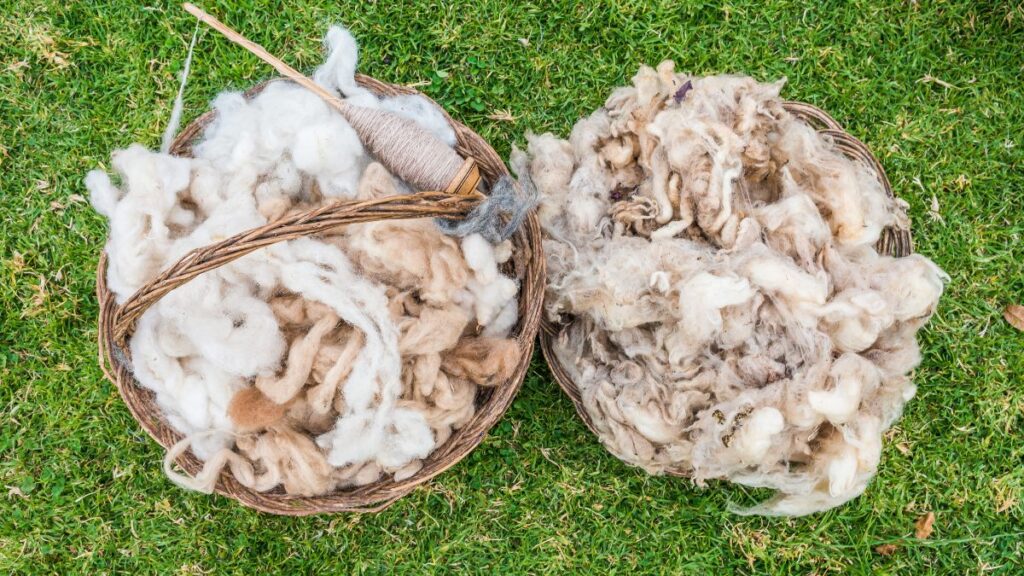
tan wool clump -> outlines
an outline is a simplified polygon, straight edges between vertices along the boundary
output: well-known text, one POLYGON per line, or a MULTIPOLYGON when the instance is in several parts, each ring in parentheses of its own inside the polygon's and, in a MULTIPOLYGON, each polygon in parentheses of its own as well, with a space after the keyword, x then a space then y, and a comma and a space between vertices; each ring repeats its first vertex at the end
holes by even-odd
MULTIPOLYGON (((475 416, 479 389, 504 383, 518 364, 522 353, 511 333, 518 321, 519 282, 501 271, 511 256, 511 242, 493 244, 476 233, 453 238, 430 220, 397 220, 357 224, 273 245, 201 275, 161 298, 141 317, 128 345, 131 365, 137 383, 155 393, 156 404, 184 439, 168 451, 164 464, 168 477, 185 487, 211 493, 224 467, 248 488, 311 496, 391 478, 401 481, 421 470, 425 459, 475 416), (172 469, 175 458, 188 449, 206 464, 200 473, 190 478, 172 469)), ((228 91, 212 103, 218 114, 194 143, 192 157, 178 157, 134 145, 113 154, 114 179, 98 169, 85 178, 96 210, 109 219, 107 282, 120 303, 190 251, 281 218, 341 200, 365 200, 409 193, 413 189, 368 155, 351 126, 316 95, 291 83, 275 82, 250 99, 228 91)), ((331 52, 314 79, 357 106, 385 108, 407 116, 452 146, 455 134, 437 105, 419 96, 378 97, 355 84, 356 43, 345 29, 332 28, 326 40, 331 52)))
POLYGON ((553 351, 580 390, 586 410, 606 447, 619 458, 653 473, 675 472, 700 482, 715 478, 778 491, 776 497, 744 513, 799 515, 834 507, 862 493, 878 467, 883 435, 916 391, 908 373, 921 361, 915 334, 933 314, 947 278, 934 263, 919 254, 901 258, 880 255, 874 247, 887 225, 906 225, 905 204, 889 197, 873 172, 841 154, 830 140, 786 111, 779 96, 783 83, 763 84, 742 76, 690 77, 675 73, 671 60, 655 68, 642 67, 630 86, 615 89, 602 108, 577 123, 567 141, 550 134, 528 136, 528 152, 514 152, 513 165, 537 185, 548 261, 547 319, 560 328, 553 351))

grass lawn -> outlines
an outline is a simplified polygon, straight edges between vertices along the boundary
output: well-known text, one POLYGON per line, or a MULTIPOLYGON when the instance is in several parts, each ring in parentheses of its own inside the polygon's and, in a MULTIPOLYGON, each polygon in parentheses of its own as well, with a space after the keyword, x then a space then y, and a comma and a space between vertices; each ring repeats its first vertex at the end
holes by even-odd
MULTIPOLYGON (((423 1, 343 3, 312 0, 201 2, 202 6, 302 69, 320 60, 320 38, 330 22, 345 22, 362 42, 362 71, 389 81, 416 85, 490 140, 504 156, 527 130, 566 134, 575 120, 600 105, 611 88, 628 82, 638 65, 672 57, 682 71, 748 73, 761 79, 790 78, 784 95, 823 106, 872 148, 887 169, 898 194, 910 203, 917 251, 935 259, 953 278, 938 313, 921 335, 925 360, 915 376, 920 391, 888 438, 879 474, 864 496, 836 510, 802 519, 741 518, 726 512, 728 503, 752 504, 766 493, 722 484, 699 488, 686 481, 648 476, 610 457, 582 425, 538 356, 515 404, 478 450, 453 469, 377 516, 341 515, 296 519, 265 516, 225 500, 182 491, 160 472, 161 450, 138 427, 96 365, 94 271, 106 226, 84 199, 84 172, 109 163, 109 152, 137 141, 155 147, 167 121, 194 21, 173 3, 120 0, 0 0, 0 487, 0 573, 410 573, 449 569, 472 573, 612 572, 616 573, 951 574, 1024 572, 1024 337, 1000 317, 1006 304, 1024 301, 1024 6, 1001 2, 835 2, 811 6, 790 0, 644 3, 629 0, 525 3, 481 0, 459 7, 423 1), (914 539, 914 520, 930 511, 936 515, 935 531, 927 541, 914 539), (888 555, 875 550, 887 542, 897 545, 888 555)), ((271 75, 269 68, 207 30, 200 40, 187 93, 186 118, 195 117, 221 89, 246 87, 271 75)))

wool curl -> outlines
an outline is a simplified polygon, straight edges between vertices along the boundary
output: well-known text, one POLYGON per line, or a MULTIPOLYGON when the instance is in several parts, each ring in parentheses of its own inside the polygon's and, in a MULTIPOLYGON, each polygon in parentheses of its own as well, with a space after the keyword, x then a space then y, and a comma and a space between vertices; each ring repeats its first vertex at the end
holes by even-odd
MULTIPOLYGON (((136 381, 155 393, 156 402, 172 426, 185 437, 165 455, 165 470, 171 479, 186 487, 210 493, 226 467, 240 483, 260 492, 279 488, 290 494, 313 496, 390 477, 400 481, 416 473, 433 451, 475 416, 477 391, 509 379, 522 353, 509 335, 518 320, 518 282, 500 271, 511 255, 511 243, 492 244, 476 233, 447 236, 432 222, 421 219, 364 223, 270 246, 200 276, 163 297, 142 316, 128 346, 136 381), (172 469, 173 460, 188 448, 206 464, 200 473, 190 478, 172 469)), ((249 100, 234 91, 221 94, 212 103, 218 114, 194 145, 191 159, 155 152, 136 144, 112 154, 115 179, 96 169, 85 178, 94 208, 109 219, 107 281, 119 303, 190 251, 286 216, 341 199, 363 200, 408 193, 412 190, 367 154, 351 126, 316 95, 290 83, 276 82, 249 100)), ((452 146, 456 138, 442 111, 418 95, 379 99, 355 83, 357 44, 347 30, 334 26, 327 35, 328 59, 313 78, 358 105, 380 107, 408 116, 452 146)))
POLYGON ((948 277, 932 262, 919 254, 897 259, 879 254, 874 247, 886 226, 906 225, 905 204, 888 196, 872 171, 839 153, 833 142, 787 112, 779 95, 783 82, 763 84, 742 76, 691 77, 676 73, 670 60, 655 68, 642 67, 629 86, 614 90, 602 108, 577 123, 567 141, 550 134, 528 135, 527 152, 514 151, 512 165, 538 187, 548 274, 545 314, 560 330, 553 351, 580 390, 584 406, 604 445, 620 459, 656 474, 671 472, 689 475, 698 485, 715 478, 775 490, 777 496, 740 514, 803 515, 837 506, 861 494, 878 467, 883 435, 916 391, 908 373, 921 361, 915 334, 933 314, 948 277))

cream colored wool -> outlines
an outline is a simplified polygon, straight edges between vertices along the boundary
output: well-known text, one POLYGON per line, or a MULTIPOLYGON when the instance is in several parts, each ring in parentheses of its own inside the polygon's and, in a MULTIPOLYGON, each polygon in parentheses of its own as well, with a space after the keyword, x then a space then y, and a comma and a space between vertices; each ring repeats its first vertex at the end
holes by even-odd
MULTIPOLYGON (((153 391, 170 424, 186 437, 166 454, 165 469, 172 480, 186 487, 212 492, 222 468, 228 468, 240 483, 260 491, 280 488, 291 494, 311 496, 392 477, 401 480, 417 472, 426 458, 474 415, 478 387, 495 385, 512 371, 520 353, 510 333, 517 320, 518 284, 497 267, 511 256, 509 245, 493 246, 477 234, 459 240, 445 235, 428 219, 359 224, 320 237, 298 239, 265 248, 199 277, 166 295, 142 316, 129 345, 137 382, 153 391), (206 465, 195 478, 172 470, 173 460, 189 447, 206 465)), ((133 145, 112 155, 116 181, 102 171, 91 171, 86 180, 95 208, 110 220, 108 283, 120 303, 188 252, 289 214, 309 210, 339 199, 370 199, 412 191, 367 155, 351 127, 315 95, 288 83, 274 83, 250 100, 237 93, 223 93, 212 103, 218 114, 195 145, 193 158, 178 158, 133 145)), ((314 78, 363 106, 380 106, 406 115, 454 146, 454 133, 436 105, 416 95, 380 99, 355 84, 356 43, 345 29, 332 28, 326 40, 331 53, 314 78)))
POLYGON ((607 448, 622 459, 656 474, 671 470, 688 474, 698 483, 717 478, 777 490, 777 497, 743 513, 801 515, 833 507, 861 494, 878 466, 882 435, 916 391, 908 375, 920 360, 915 334, 934 311, 947 276, 919 254, 899 259, 879 255, 873 248, 885 226, 905 222, 905 205, 888 197, 872 172, 838 152, 830 140, 784 111, 779 93, 783 83, 761 84, 745 77, 689 77, 675 73, 670 60, 656 68, 642 67, 631 86, 615 89, 603 107, 577 123, 567 141, 551 135, 528 135, 528 153, 513 152, 513 166, 533 180, 541 195, 540 212, 548 261, 547 316, 562 327, 554 352, 579 386, 585 407, 607 448))

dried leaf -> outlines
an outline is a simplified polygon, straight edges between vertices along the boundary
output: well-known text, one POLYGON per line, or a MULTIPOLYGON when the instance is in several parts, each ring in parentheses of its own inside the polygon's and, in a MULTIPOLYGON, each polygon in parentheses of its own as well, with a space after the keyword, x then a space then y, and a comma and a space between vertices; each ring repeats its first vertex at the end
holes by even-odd
POLYGON ((1008 323, 1018 330, 1024 331, 1024 306, 1014 304, 1015 305, 1008 305, 1004 312, 1004 317, 1008 323))
POLYGON ((884 544, 880 545, 875 548, 875 552, 883 556, 889 556, 896 552, 899 547, 895 544, 889 543, 891 544, 884 544))
POLYGON ((1013 507, 1018 503, 1017 499, 1011 496, 1006 496, 1002 498, 1001 497, 996 510, 997 513, 1002 513, 1008 510, 1013 507))
POLYGON ((17 62, 12 63, 7 66, 7 72, 20 72, 21 70, 29 67, 29 62, 26 60, 22 60, 17 62))
POLYGON ((68 53, 56 51, 46 51, 43 56, 58 68, 61 69, 68 67, 70 64, 67 59, 69 55, 68 53))
POLYGON ((499 109, 492 113, 487 116, 491 120, 507 122, 516 122, 517 117, 512 114, 510 110, 504 109, 499 109))
POLYGON ((933 512, 929 512, 923 516, 919 517, 915 523, 915 535, 917 539, 926 539, 930 537, 933 531, 933 525, 935 521, 935 515, 933 512))
POLYGON ((931 219, 935 221, 944 222, 944 218, 942 216, 940 212, 940 206, 937 197, 933 194, 931 198, 931 204, 929 209, 928 214, 931 219))
POLYGON ((32 301, 33 306, 42 306, 46 300, 47 296, 46 285, 47 287, 47 281, 45 277, 39 274, 38 279, 39 281, 37 285, 34 289, 35 294, 34 295, 32 301))
POLYGON ((19 273, 25 269, 25 262, 24 257, 20 252, 15 251, 12 258, 9 263, 11 270, 15 273, 19 273))
POLYGON ((948 89, 959 89, 958 87, 950 83, 935 77, 931 76, 930 74, 926 74, 926 75, 919 79, 917 83, 933 83, 948 89))

